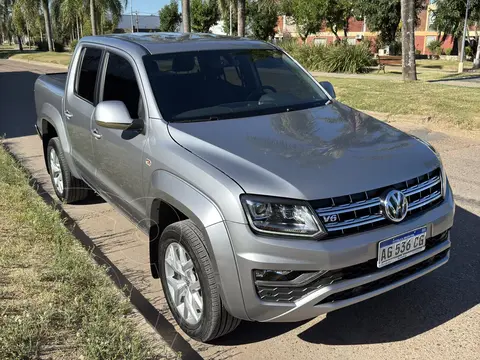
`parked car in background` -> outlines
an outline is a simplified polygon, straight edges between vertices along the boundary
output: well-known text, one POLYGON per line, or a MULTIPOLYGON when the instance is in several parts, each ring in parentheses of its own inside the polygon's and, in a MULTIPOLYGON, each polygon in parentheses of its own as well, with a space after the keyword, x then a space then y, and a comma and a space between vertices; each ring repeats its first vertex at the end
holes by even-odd
POLYGON ((148 236, 152 275, 161 281, 170 310, 181 328, 191 337, 206 342, 235 330, 240 321, 283 322, 304 320, 371 298, 418 278, 445 264, 449 258, 455 204, 439 154, 428 144, 337 101, 331 83, 317 81, 286 53, 270 43, 204 34, 137 33, 83 38, 77 45, 67 74, 41 75, 35 85, 37 129, 43 143, 46 164, 57 196, 68 204, 83 200, 92 189, 140 226, 148 236))

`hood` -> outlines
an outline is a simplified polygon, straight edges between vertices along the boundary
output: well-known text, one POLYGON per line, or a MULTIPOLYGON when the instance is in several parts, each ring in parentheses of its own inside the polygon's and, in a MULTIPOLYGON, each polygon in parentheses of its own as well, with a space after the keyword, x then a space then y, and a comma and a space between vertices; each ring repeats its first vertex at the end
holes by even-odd
POLYGON ((219 169, 237 182, 248 193, 311 200, 346 195, 390 185, 422 175, 439 166, 439 161, 433 152, 421 142, 389 125, 335 101, 326 106, 291 112, 237 119, 184 123, 169 123, 169 132, 177 143, 219 169))

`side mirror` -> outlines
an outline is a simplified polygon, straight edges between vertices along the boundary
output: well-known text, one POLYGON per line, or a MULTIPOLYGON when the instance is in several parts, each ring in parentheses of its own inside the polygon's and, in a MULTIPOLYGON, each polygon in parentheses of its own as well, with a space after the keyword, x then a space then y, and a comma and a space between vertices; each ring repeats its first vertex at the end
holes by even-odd
POLYGON ((333 86, 330 82, 326 81, 322 81, 318 83, 327 91, 327 92, 334 100, 336 97, 335 91, 333 86))
POLYGON ((130 116, 129 112, 125 105, 122 101, 101 101, 96 107, 94 111, 94 119, 97 125, 105 128, 118 129, 123 130, 136 128, 134 125, 134 120, 130 116))

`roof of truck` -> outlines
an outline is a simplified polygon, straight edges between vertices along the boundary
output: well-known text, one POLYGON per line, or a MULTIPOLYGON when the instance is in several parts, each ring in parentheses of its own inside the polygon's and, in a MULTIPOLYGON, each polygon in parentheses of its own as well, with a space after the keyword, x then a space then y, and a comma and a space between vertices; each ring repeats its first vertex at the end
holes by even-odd
POLYGON ((152 54, 192 51, 232 49, 273 49, 273 45, 262 41, 245 38, 211 34, 193 33, 168 33, 162 32, 140 33, 117 34, 85 37, 81 40, 109 45, 118 44, 118 40, 125 41, 129 43, 135 43, 152 54))

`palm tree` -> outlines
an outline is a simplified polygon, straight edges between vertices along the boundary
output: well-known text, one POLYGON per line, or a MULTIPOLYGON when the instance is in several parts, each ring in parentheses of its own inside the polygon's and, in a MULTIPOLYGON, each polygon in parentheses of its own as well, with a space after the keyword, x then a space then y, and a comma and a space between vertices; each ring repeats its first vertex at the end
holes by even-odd
POLYGON ((245 10, 246 0, 237 0, 237 6, 238 26, 237 24, 238 30, 238 36, 242 37, 245 36, 245 10))
POLYGON ((237 5, 235 0, 219 0, 218 3, 219 8, 222 20, 223 19, 228 19, 229 25, 229 35, 233 35, 233 31, 234 26, 233 22, 232 15, 236 13, 236 5, 237 5))
POLYGON ((95 5, 94 0, 89 0, 90 12, 90 16, 92 31, 92 35, 97 35, 96 21, 95 10, 95 5))
POLYGON ((41 2, 42 11, 44 15, 47 41, 49 51, 54 51, 53 35, 51 21, 49 6, 48 0, 40 0, 41 2))
POLYGON ((190 0, 182 0, 182 13, 183 31, 188 34, 191 30, 190 11, 190 0))
POLYGON ((112 18, 112 22, 117 24, 120 18, 123 8, 127 6, 128 0, 89 0, 90 17, 92 29, 92 35, 98 35, 98 26, 103 24, 105 19, 108 13, 112 18))

